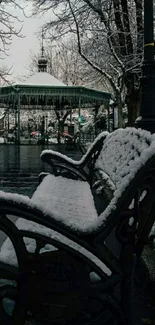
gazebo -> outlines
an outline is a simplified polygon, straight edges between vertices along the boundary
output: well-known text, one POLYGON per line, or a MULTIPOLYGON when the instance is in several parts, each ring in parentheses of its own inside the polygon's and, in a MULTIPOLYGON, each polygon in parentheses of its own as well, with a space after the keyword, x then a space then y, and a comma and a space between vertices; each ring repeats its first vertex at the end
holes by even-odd
POLYGON ((102 105, 109 110, 109 102, 111 97, 111 93, 99 91, 80 86, 68 86, 63 83, 57 79, 47 72, 47 68, 48 62, 44 55, 44 50, 42 47, 42 54, 38 62, 38 72, 32 76, 22 83, 18 83, 14 85, 9 85, 0 87, 0 106, 8 110, 13 109, 15 115, 16 135, 16 143, 20 144, 20 115, 21 109, 30 110, 35 110, 49 111, 53 109, 61 110, 66 108, 66 106, 72 108, 70 109, 78 108, 80 116, 80 112, 81 108, 85 108, 98 107, 102 105))

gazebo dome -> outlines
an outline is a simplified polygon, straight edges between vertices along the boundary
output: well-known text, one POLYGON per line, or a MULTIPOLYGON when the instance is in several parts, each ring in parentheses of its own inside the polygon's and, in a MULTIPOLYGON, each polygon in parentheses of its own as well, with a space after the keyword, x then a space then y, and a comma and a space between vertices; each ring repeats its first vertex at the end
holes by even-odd
POLYGON ((41 56, 38 60, 38 71, 47 71, 47 67, 48 61, 44 56, 41 56))
POLYGON ((42 55, 38 60, 38 72, 47 72, 47 70, 48 60, 45 58, 43 52, 42 55))
POLYGON ((37 72, 37 73, 33 75, 25 81, 21 84, 23 85, 32 86, 62 86, 66 86, 65 84, 57 79, 53 76, 47 72, 37 72))
POLYGON ((47 64, 48 62, 46 58, 42 56, 42 58, 41 56, 38 60, 38 64, 47 64))

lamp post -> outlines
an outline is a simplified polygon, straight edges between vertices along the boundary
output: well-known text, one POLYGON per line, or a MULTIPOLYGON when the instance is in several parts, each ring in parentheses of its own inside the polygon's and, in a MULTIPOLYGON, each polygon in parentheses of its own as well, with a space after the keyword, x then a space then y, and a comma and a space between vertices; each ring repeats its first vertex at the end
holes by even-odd
POLYGON ((142 85, 141 83, 142 89, 141 101, 140 112, 140 116, 136 122, 136 125, 141 128, 145 129, 153 133, 155 132, 155 72, 154 49, 155 51, 154 44, 153 21, 153 0, 144 0, 144 59, 142 69, 142 85))

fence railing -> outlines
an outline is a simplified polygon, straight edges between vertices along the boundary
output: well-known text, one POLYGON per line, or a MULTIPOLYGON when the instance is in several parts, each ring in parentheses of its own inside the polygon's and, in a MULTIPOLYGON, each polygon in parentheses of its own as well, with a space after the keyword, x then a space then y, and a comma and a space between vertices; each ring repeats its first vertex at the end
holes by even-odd
POLYGON ((84 153, 95 139, 97 135, 94 133, 88 134, 82 133, 81 132, 80 137, 78 140, 79 146, 80 144, 81 149, 83 152, 84 153))
POLYGON ((80 138, 80 142, 81 144, 92 143, 96 137, 95 133, 87 134, 81 133, 80 138))

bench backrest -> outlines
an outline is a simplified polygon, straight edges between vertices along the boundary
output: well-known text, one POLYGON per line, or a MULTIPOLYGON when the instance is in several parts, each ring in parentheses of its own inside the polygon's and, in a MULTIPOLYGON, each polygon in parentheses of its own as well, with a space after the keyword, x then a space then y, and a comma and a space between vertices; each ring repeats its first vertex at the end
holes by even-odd
POLYGON ((104 142, 102 149, 96 163, 95 167, 103 172, 103 177, 108 177, 111 182, 112 182, 115 189, 119 189, 120 185, 122 188, 122 183, 128 179, 129 181, 132 177, 136 170, 138 170, 142 164, 143 160, 145 160, 147 154, 147 150, 155 139, 149 132, 140 129, 130 128, 125 129, 119 129, 112 133, 108 135, 104 142))
POLYGON ((117 223, 121 213, 125 210, 127 211, 131 210, 131 212, 134 210, 133 214, 135 218, 135 224, 137 235, 141 242, 138 247, 142 247, 142 240, 146 239, 151 229, 153 223, 155 212, 155 134, 151 135, 151 133, 140 129, 130 128, 119 129, 108 135, 104 142, 103 146, 95 166, 102 175, 104 185, 104 178, 106 182, 110 184, 112 190, 112 194, 102 213, 99 216, 98 226, 105 225, 106 222, 112 226, 113 222, 117 223))

